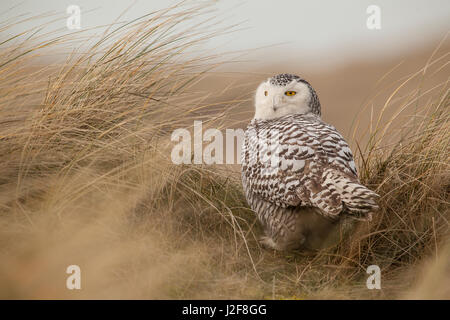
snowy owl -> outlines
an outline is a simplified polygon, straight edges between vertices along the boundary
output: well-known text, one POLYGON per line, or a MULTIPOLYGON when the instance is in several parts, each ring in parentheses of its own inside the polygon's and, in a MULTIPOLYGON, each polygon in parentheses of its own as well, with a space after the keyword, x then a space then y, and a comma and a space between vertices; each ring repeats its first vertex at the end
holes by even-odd
POLYGON ((256 91, 254 117, 246 129, 242 152, 242 181, 247 201, 265 230, 265 235, 259 240, 263 245, 277 250, 306 249, 318 249, 343 217, 352 217, 358 219, 370 219, 372 213, 378 209, 376 201, 378 195, 361 184, 359 180, 352 153, 347 143, 334 127, 321 120, 321 106, 316 92, 308 82, 298 76, 289 74, 279 74, 260 84, 256 91))

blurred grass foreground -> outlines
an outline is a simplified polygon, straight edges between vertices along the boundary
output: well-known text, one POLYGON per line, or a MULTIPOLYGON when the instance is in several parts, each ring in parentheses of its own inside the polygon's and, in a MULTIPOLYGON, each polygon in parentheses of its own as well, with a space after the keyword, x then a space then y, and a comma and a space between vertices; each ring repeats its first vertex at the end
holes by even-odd
POLYGON ((294 252, 281 253, 262 249, 256 240, 261 231, 244 198, 238 169, 225 165, 176 165, 172 163, 170 135, 176 128, 192 126, 194 119, 219 129, 235 125, 234 117, 244 106, 251 110, 251 94, 230 99, 215 92, 212 99, 208 89, 199 90, 199 84, 218 63, 218 56, 205 56, 199 48, 202 42, 225 30, 213 29, 214 21, 207 17, 208 8, 182 5, 149 14, 119 27, 110 26, 97 40, 85 39, 82 32, 64 36, 41 33, 40 26, 14 36, 7 36, 10 22, 0 25, 0 296, 4 299, 133 298, 157 299, 236 298, 270 299, 415 298, 450 298, 449 192, 450 188, 449 161, 450 130, 449 125, 449 78, 429 89, 422 88, 425 80, 448 71, 449 52, 433 54, 424 67, 399 81, 382 104, 368 107, 360 113, 370 114, 370 126, 355 120, 353 137, 349 136, 363 182, 381 195, 381 210, 370 223, 360 222, 333 247, 313 254, 294 252), (82 290, 67 290, 65 269, 70 265, 81 266, 82 290), (381 290, 367 290, 367 266, 376 264, 381 268, 381 290), (62 62, 49 62, 45 57, 62 47, 70 47, 62 62), (366 128, 367 142, 360 145, 361 127, 366 128), (418 84, 404 92, 404 86, 412 83, 418 84), (186 21, 196 21, 188 28, 182 26, 186 21))

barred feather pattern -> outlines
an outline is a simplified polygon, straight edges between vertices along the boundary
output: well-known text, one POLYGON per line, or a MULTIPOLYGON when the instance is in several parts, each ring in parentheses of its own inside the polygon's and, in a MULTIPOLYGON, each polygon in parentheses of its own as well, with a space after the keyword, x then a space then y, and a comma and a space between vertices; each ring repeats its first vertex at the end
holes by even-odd
POLYGON ((370 219, 372 213, 378 209, 376 202, 377 194, 360 184, 352 153, 347 143, 334 127, 322 121, 318 115, 309 113, 307 114, 294 114, 268 120, 253 119, 246 130, 242 152, 242 180, 247 200, 270 235, 277 237, 284 230, 295 232, 295 225, 298 225, 298 215, 302 214, 302 208, 311 208, 321 215, 335 221, 343 214, 362 219, 370 219))

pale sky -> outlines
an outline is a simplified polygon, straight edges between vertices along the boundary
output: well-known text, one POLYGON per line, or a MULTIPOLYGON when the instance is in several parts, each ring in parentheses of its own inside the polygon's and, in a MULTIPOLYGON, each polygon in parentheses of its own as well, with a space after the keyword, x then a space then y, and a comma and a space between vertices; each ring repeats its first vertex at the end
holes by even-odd
MULTIPOLYGON (((330 63, 347 59, 352 56, 370 56, 390 55, 426 44, 437 44, 450 29, 450 0, 344 0, 340 1, 268 0, 217 0, 212 2, 217 9, 217 14, 225 20, 224 25, 242 22, 241 26, 246 29, 231 34, 218 37, 206 44, 206 49, 225 50, 245 50, 275 45, 277 46, 259 51, 275 60, 281 57, 301 57, 313 64, 323 64, 325 60, 330 63), (369 15, 366 10, 369 5, 378 5, 381 10, 381 30, 369 30, 365 24, 369 15)), ((127 7, 135 3, 120 21, 130 20, 155 10, 164 8, 177 2, 168 0, 89 0, 2 0, 0 4, 1 21, 24 14, 32 16, 51 11, 65 14, 68 5, 78 5, 81 9, 81 28, 89 28, 112 23, 127 7)), ((31 25, 23 24, 9 32, 15 32, 31 25)))

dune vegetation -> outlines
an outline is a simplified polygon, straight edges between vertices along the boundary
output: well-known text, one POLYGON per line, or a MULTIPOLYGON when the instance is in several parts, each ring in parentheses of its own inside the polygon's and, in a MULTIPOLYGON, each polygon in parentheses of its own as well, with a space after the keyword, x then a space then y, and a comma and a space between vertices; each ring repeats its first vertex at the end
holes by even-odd
POLYGON ((387 88, 389 96, 383 105, 366 104, 361 113, 372 115, 367 129, 355 118, 353 136, 347 136, 354 152, 362 182, 380 195, 380 210, 371 222, 356 222, 350 232, 343 233, 337 245, 316 253, 276 252, 261 248, 257 240, 261 230, 243 195, 239 172, 235 166, 221 165, 173 164, 170 157, 173 143, 169 140, 174 129, 192 126, 194 120, 204 120, 204 125, 222 129, 235 125, 235 116, 244 104, 251 105, 251 94, 231 100, 215 96, 213 101, 206 91, 199 91, 196 85, 220 63, 220 57, 204 55, 199 48, 202 42, 226 30, 214 29, 214 21, 204 17, 205 7, 186 7, 182 5, 147 15, 123 25, 110 27, 93 42, 80 32, 64 36, 39 33, 39 27, 13 37, 7 35, 12 22, 1 25, 0 35, 0 297, 7 299, 68 298, 207 299, 321 299, 366 298, 370 299, 433 298, 450 298, 450 256, 449 85, 448 81, 424 90, 423 83, 437 73, 448 73, 449 52, 433 55, 424 67, 387 88), (67 265, 80 265, 82 276, 82 290, 66 289, 67 265), (368 290, 366 268, 378 264, 382 274, 381 290, 368 290), (44 58, 62 48, 63 62, 50 63, 44 58), (404 93, 404 84, 412 82, 418 85, 404 93), (194 21, 189 28, 180 27, 187 21, 194 21))

